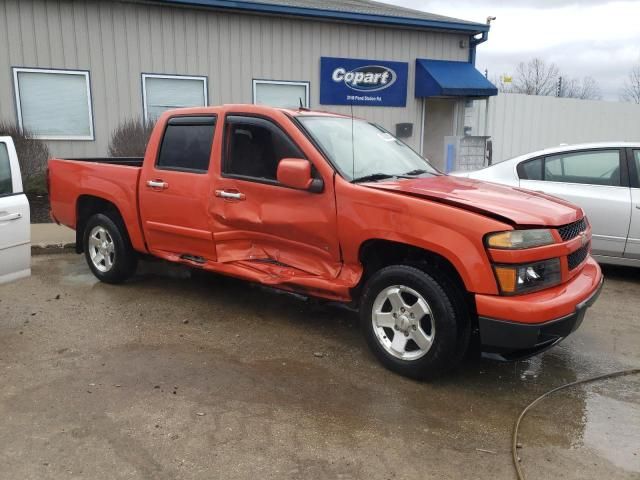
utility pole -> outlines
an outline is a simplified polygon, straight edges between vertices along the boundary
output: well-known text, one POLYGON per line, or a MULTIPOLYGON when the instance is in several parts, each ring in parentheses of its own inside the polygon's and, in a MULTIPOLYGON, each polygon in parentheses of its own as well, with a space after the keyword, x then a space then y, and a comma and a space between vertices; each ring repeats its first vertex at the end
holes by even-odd
POLYGON ((558 97, 562 97, 562 86, 563 80, 562 76, 559 76, 557 86, 557 92, 556 96, 558 97))

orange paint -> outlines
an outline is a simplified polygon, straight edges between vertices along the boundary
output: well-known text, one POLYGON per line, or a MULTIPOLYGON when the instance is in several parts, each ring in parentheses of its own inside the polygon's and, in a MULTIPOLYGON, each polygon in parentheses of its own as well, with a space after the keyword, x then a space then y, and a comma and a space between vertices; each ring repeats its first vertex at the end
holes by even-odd
POLYGON ((581 238, 562 242, 555 232, 555 245, 516 251, 487 249, 482 241, 487 234, 522 227, 557 227, 579 220, 584 214, 578 207, 533 192, 448 176, 352 184, 341 177, 291 118, 300 115, 331 115, 320 112, 300 112, 253 105, 227 105, 219 107, 190 108, 163 113, 152 133, 142 167, 53 159, 49 163, 52 215, 61 223, 76 228, 79 198, 87 194, 111 202, 121 214, 136 251, 288 290, 344 301, 351 301, 351 289, 359 285, 363 271, 359 255, 364 242, 377 239, 402 243, 441 255, 455 267, 468 291, 475 296, 478 314, 518 322, 539 322, 570 313, 597 289, 602 272, 591 258, 569 272, 566 256, 581 247, 581 238), (269 119, 280 127, 303 154, 305 159, 285 159, 279 165, 276 182, 259 182, 222 174, 226 115, 249 115, 269 119), (165 170, 155 166, 168 118, 183 115, 217 116, 208 172, 199 173, 165 170), (506 297, 500 295, 492 264, 521 263, 560 256, 563 284, 531 294, 506 297), (308 190, 310 179, 321 180, 322 188, 315 193, 308 190), (150 188, 148 182, 161 182, 162 187, 150 188))

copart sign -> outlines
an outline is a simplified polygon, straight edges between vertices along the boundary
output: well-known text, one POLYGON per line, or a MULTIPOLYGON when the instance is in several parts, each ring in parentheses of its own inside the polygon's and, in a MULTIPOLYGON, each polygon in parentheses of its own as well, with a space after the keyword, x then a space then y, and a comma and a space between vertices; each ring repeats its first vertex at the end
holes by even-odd
POLYGON ((404 62, 396 62, 376 60, 365 60, 328 57, 321 57, 320 104, 334 105, 401 106, 406 106, 408 64, 404 62))

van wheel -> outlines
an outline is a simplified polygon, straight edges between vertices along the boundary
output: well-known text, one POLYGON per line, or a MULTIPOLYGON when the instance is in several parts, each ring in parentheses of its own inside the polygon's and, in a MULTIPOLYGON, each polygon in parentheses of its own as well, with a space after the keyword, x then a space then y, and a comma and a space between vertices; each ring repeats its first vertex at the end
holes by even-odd
POLYGON ((137 256, 131 244, 123 222, 118 218, 114 219, 104 214, 96 214, 89 219, 84 230, 84 250, 87 263, 95 276, 102 282, 116 284, 124 282, 134 274, 137 266, 137 256))
POLYGON ((440 276, 409 266, 397 265, 384 268, 374 274, 365 285, 360 306, 361 327, 368 344, 372 351, 385 367, 399 374, 416 379, 430 379, 441 375, 457 365, 465 353, 468 343, 469 322, 465 315, 466 309, 455 305, 461 296, 453 291, 454 285, 444 279, 437 280, 440 276))

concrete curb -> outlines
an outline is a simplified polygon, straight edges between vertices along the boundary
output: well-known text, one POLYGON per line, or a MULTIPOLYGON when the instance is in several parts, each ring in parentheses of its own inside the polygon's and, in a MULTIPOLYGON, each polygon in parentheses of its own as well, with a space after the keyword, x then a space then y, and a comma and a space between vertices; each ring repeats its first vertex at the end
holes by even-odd
POLYGON ((31 254, 34 255, 56 254, 71 253, 75 253, 75 243, 57 243, 45 244, 42 243, 38 244, 31 244, 31 254))
POLYGON ((75 231, 64 226, 51 223, 45 224, 31 224, 31 251, 32 255, 63 253, 75 252, 75 242, 76 238, 75 231))

